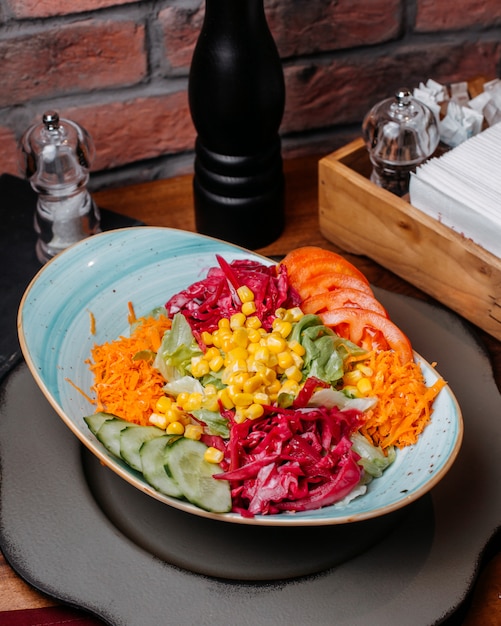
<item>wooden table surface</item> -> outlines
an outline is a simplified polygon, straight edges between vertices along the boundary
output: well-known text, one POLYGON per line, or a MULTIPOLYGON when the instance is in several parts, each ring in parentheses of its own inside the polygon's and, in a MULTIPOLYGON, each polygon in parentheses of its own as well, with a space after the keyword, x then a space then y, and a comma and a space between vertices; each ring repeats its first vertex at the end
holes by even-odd
MULTIPOLYGON (((191 176, 181 176, 176 178, 139 184, 114 190, 107 190, 93 194, 99 206, 141 220, 149 225, 171 227, 191 231, 195 230, 192 205, 191 176)), ((344 253, 321 235, 318 225, 317 179, 318 157, 291 160, 285 163, 287 220, 285 231, 277 241, 257 251, 266 255, 282 255, 294 248, 304 245, 317 245, 344 253)), ((474 589, 463 624, 467 626, 499 626, 501 622, 501 554, 495 553, 482 568, 474 589)), ((21 580, 0 555, 0 611, 46 607, 54 605, 54 601, 33 590, 21 580)), ((388 290, 428 300, 426 295, 398 277, 365 257, 345 254, 347 258, 362 270, 373 284, 388 290)), ((501 390, 501 343, 481 332, 491 358, 496 382, 501 390)))

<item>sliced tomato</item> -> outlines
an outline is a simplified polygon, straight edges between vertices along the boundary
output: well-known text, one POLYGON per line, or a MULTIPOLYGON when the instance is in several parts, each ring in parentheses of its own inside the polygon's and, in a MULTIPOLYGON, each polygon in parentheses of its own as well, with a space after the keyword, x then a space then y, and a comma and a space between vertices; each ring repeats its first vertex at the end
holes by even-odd
POLYGON ((292 251, 281 261, 287 268, 289 278, 293 283, 297 276, 302 275, 306 267, 309 271, 312 277, 321 273, 333 272, 351 275, 368 284, 368 280, 362 272, 340 254, 314 246, 303 246, 292 251))
POLYGON ((334 309, 348 307, 373 311, 387 318, 387 312, 381 303, 373 296, 360 290, 351 288, 341 288, 331 291, 326 291, 310 297, 303 301, 301 307, 304 313, 310 313, 317 314, 334 309))
POLYGON ((339 335, 366 349, 391 349, 398 353, 402 364, 409 362, 413 359, 413 353, 411 343, 405 334, 388 318, 373 311, 346 307, 328 311, 319 315, 325 325, 331 328, 339 335))
POLYGON ((303 300, 323 293, 340 289, 356 289, 374 298, 374 295, 370 285, 351 275, 336 272, 332 272, 311 276, 310 271, 306 268, 300 278, 291 283, 303 300))

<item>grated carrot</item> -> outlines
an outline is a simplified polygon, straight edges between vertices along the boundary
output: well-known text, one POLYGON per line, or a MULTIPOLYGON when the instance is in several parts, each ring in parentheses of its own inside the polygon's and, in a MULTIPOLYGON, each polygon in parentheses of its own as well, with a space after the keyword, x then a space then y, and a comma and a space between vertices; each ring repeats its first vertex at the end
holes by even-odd
POLYGON ((82 389, 73 382, 70 378, 66 377, 65 380, 67 382, 78 392, 91 404, 94 404, 94 400, 87 395, 82 389))
POLYGON ((91 352, 91 358, 88 362, 95 379, 91 389, 96 395, 96 411, 105 411, 131 422, 146 425, 158 399, 165 394, 162 389, 165 381, 159 372, 153 368, 151 360, 133 357, 141 352, 157 352, 165 331, 171 327, 171 320, 164 316, 157 319, 152 317, 136 319, 131 304, 129 304, 129 318, 139 322, 129 337, 120 337, 114 341, 94 346, 91 352))
POLYGON ((366 363, 374 373, 368 377, 372 386, 371 393, 378 397, 378 404, 367 413, 368 417, 360 431, 375 444, 383 449, 393 446, 400 448, 414 444, 429 422, 433 410, 432 405, 440 390, 445 386, 446 382, 441 378, 428 388, 419 365, 412 361, 402 365, 396 352, 390 351, 371 352, 366 363))
POLYGON ((129 301, 128 304, 128 324, 132 324, 137 320, 134 308, 133 303, 129 301))
POLYGON ((90 324, 90 333, 91 335, 95 335, 96 331, 96 323, 94 314, 90 311, 89 310, 90 324))

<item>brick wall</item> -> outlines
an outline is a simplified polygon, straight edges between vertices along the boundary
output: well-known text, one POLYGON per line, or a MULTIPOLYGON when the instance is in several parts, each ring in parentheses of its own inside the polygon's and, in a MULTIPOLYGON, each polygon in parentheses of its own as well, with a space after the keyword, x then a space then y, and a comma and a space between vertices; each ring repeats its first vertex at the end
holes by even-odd
MULTIPOLYGON (((0 172, 19 174, 17 144, 22 132, 50 108, 84 125, 92 135, 98 152, 93 167, 93 188, 163 177, 192 169, 194 133, 187 102, 187 79, 192 51, 202 23, 204 9, 203 0, 31 0, 0 0, 0 172)), ((495 0, 343 0, 264 0, 269 23, 282 57, 286 82, 286 109, 281 129, 284 157, 308 153, 326 154, 359 134, 361 121, 371 105, 403 85, 412 87, 429 78, 442 82, 466 80, 479 75, 497 76, 501 70, 501 2, 495 0)))

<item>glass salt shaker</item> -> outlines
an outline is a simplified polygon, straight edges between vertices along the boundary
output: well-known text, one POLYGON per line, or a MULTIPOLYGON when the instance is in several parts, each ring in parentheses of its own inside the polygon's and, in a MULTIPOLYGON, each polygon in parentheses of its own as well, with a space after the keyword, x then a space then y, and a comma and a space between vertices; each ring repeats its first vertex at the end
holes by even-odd
POLYGON ((386 99, 376 104, 365 117, 362 126, 365 141, 372 165, 371 181, 397 195, 402 196, 409 192, 410 174, 433 154, 439 143, 439 133, 437 121, 434 113, 427 105, 415 99, 408 88, 400 88, 393 98, 386 99))
POLYGON ((99 211, 88 190, 89 168, 94 155, 94 145, 86 130, 74 122, 60 117, 56 111, 47 111, 42 118, 42 123, 33 125, 24 133, 21 142, 25 174, 34 190, 38 193, 34 224, 38 236, 36 251, 39 262, 44 263, 69 246, 100 231, 100 218, 99 211))

